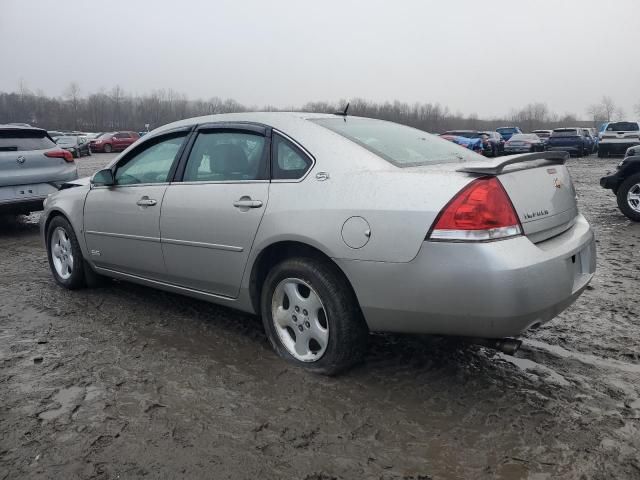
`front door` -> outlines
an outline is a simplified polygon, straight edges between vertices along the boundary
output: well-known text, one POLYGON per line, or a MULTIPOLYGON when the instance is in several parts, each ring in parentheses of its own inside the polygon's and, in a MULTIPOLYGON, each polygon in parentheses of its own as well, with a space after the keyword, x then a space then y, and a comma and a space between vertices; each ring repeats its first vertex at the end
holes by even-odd
POLYGON ((171 282, 191 288, 229 297, 237 297, 249 254, 258 228, 267 205, 269 189, 267 170, 269 151, 269 140, 264 129, 249 130, 246 125, 238 128, 209 126, 200 128, 186 162, 181 182, 172 183, 167 189, 163 202, 160 226, 167 275, 171 282))
POLYGON ((115 186, 92 186, 85 203, 84 222, 85 236, 90 256, 97 266, 125 273, 156 279, 162 279, 166 272, 160 242, 160 208, 181 147, 186 137, 187 132, 179 132, 148 140, 130 152, 117 163, 114 168, 115 186))

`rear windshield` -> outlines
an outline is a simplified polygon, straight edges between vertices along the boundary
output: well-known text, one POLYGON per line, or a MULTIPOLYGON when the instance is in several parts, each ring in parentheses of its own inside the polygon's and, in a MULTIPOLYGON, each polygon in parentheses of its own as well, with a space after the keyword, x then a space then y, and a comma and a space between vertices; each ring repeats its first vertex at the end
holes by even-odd
POLYGON ((69 136, 65 136, 57 138, 56 143, 59 144, 75 144, 77 141, 77 137, 69 136))
POLYGON ((578 136, 579 134, 577 130, 575 129, 556 129, 552 132, 552 136, 559 137, 578 136))
POLYGON ((533 134, 516 134, 511 137, 510 141, 525 140, 534 140, 538 139, 537 135, 533 134))
POLYGON ((542 138, 546 138, 550 136, 550 133, 545 131, 541 131, 543 132, 534 132, 538 137, 542 138))
POLYGON ((496 129, 496 131, 502 134, 503 133, 517 133, 517 129, 512 127, 508 127, 506 128, 500 128, 496 129))
POLYGON ((54 142, 48 137, 46 132, 37 130, 30 130, 9 129, 5 130, 0 130, 0 151, 21 151, 44 150, 52 148, 56 146, 54 142))
POLYGON ((477 159, 478 155, 466 149, 424 131, 391 122, 370 119, 348 118, 333 118, 313 119, 309 120, 326 128, 350 140, 398 167, 407 167, 449 162, 458 162, 466 159, 470 160, 477 159))
POLYGON ((632 122, 614 122, 616 123, 611 123, 607 126, 606 131, 639 131, 640 129, 638 123, 632 122))

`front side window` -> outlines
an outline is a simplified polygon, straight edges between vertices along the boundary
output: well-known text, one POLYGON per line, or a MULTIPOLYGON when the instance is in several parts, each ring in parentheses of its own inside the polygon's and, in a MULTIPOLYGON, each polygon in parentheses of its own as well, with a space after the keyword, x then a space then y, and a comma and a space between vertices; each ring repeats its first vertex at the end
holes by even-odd
POLYGON ((274 135, 273 142, 272 171, 272 179, 298 179, 303 177, 312 164, 312 160, 291 142, 279 135, 274 135))
POLYGON ((169 175, 176 157, 187 134, 181 133, 153 143, 145 148, 144 144, 142 145, 143 149, 134 151, 131 155, 126 157, 118 166, 115 173, 115 183, 118 185, 130 185, 152 183, 163 183, 169 181, 169 175))
POLYGON ((265 137, 254 133, 230 131, 203 131, 198 134, 188 158, 184 174, 183 181, 242 181, 264 179, 266 174, 265 137))

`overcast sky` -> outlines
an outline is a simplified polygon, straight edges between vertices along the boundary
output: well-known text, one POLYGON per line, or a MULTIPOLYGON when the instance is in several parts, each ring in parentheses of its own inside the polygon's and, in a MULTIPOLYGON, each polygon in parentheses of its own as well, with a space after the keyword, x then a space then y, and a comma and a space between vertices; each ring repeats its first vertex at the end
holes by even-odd
POLYGON ((489 117, 500 115, 531 102, 546 102, 552 111, 585 116, 586 106, 609 94, 630 116, 640 99, 640 0, 528 0, 495 1, 459 0, 435 1, 314 0, 226 1, 171 0, 0 0, 0 91, 16 91, 22 78, 31 90, 59 96, 72 79, 80 84, 83 95, 118 84, 131 94, 169 87, 192 98, 229 97, 247 105, 299 106, 308 101, 361 97, 376 101, 439 102, 453 111, 489 117))

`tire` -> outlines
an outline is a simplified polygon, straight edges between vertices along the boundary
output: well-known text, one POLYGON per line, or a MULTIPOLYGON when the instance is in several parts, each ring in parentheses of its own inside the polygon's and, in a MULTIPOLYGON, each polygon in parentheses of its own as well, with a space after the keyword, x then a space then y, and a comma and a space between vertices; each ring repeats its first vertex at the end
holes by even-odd
POLYGON ((46 242, 48 260, 53 276, 57 283, 66 288, 72 290, 82 288, 86 286, 84 264, 82 253, 73 229, 68 221, 64 217, 58 216, 52 219, 47 229, 46 242))
POLYGON ((80 154, 79 150, 74 150, 72 154, 73 158, 80 158, 81 155, 80 154))
POLYGON ((297 366, 312 372, 327 375, 335 375, 361 361, 366 350, 368 330, 355 297, 346 280, 335 266, 327 262, 305 257, 298 257, 285 260, 273 267, 266 277, 261 293, 261 311, 264 328, 272 346, 279 356, 297 366), (282 313, 280 322, 274 318, 279 309, 282 313), (315 314, 310 310, 316 306, 317 310, 315 314))
POLYGON ((104 147, 104 152, 107 153, 111 153, 113 149, 112 148, 111 144, 105 144, 104 147))
POLYGON ((620 185, 616 193, 618 206, 621 212, 629 219, 636 222, 640 222, 640 173, 635 173, 623 181, 620 185), (630 203, 629 194, 637 194, 635 202, 630 203))
MULTIPOLYGON (((47 254, 50 267, 54 278, 57 283, 66 288, 72 290, 88 287, 97 287, 107 282, 107 278, 98 274, 84 261, 81 250, 74 231, 67 219, 61 216, 57 216, 51 220, 47 229, 46 240, 47 254), (68 241, 64 244, 65 252, 71 259, 72 266, 67 269, 68 276, 62 275, 59 269, 61 266, 60 261, 60 257, 53 252, 53 244, 61 245, 61 237, 53 237, 58 235, 61 230, 68 241)), ((65 262, 68 268, 68 262, 65 262)))
POLYGON ((598 151, 598 158, 607 158, 608 156, 608 152, 606 148, 601 146, 599 146, 598 151))

